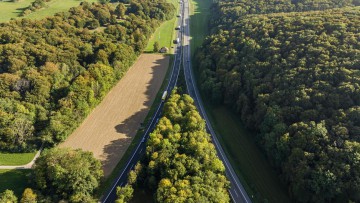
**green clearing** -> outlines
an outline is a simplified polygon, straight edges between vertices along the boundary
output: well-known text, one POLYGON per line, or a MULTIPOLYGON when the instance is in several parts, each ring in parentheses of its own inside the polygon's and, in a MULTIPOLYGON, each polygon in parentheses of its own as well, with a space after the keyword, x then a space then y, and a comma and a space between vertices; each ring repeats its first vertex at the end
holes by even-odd
MULTIPOLYGON (((25 18, 34 19, 40 19, 45 17, 54 15, 56 13, 60 12, 67 11, 69 8, 74 7, 79 5, 81 1, 77 0, 53 0, 45 4, 48 6, 32 13, 26 16, 25 17, 25 18)), ((27 7, 35 0, 21 0, 21 1, 14 3, 15 2, 5 1, 1 1, 0 4, 1 11, 0 14, 0 22, 4 22, 8 21, 12 18, 17 18, 22 12, 27 7)), ((87 0, 85 1, 92 2, 96 2, 99 0, 87 0)))
MULTIPOLYGON (((51 1, 47 3, 47 7, 39 10, 24 17, 34 19, 40 19, 45 17, 52 16, 56 13, 61 12, 67 11, 70 9, 69 8, 78 6, 81 2, 82 1, 76 0, 51 0, 51 1)), ((86 0, 86 1, 91 3, 94 2, 98 2, 98 0, 86 0)))
MULTIPOLYGON (((206 99, 203 99, 204 104, 211 123, 218 136, 218 138, 224 150, 236 173, 249 195, 256 202, 291 202, 287 194, 286 188, 282 183, 262 152, 258 147, 254 139, 256 135, 246 130, 238 116, 224 106, 216 107, 209 104, 206 99)), ((191 53, 194 57, 195 50, 201 46, 203 41, 209 32, 207 25, 210 13, 211 0, 191 0, 191 18, 190 22, 191 34, 191 53)), ((193 60, 194 71, 197 78, 198 76, 196 65, 193 60)), ((201 98, 206 98, 203 94, 201 98)))
POLYGON ((3 165, 15 166, 18 165, 24 165, 30 162, 34 157, 36 153, 37 152, 32 152, 30 153, 0 153, 0 166, 3 165))
POLYGON ((8 1, 0 1, 0 6, 1 10, 0 15, 0 22, 4 22, 8 21, 12 18, 15 18, 19 16, 25 8, 29 6, 34 0, 21 0, 23 1, 16 2, 16 3, 8 1))
POLYGON ((17 197, 21 197, 21 195, 26 187, 29 187, 29 178, 31 171, 32 170, 0 170, 0 193, 6 190, 7 189, 13 190, 17 196, 17 197))
MULTIPOLYGON (((174 18, 161 24, 159 28, 156 29, 156 30, 151 37, 144 51, 145 52, 153 52, 153 46, 156 41, 159 43, 160 47, 167 47, 170 49, 169 53, 173 53, 174 50, 170 48, 174 45, 173 44, 174 36, 176 36, 176 32, 175 28, 177 25, 178 19, 179 18, 175 17, 174 18)), ((168 2, 174 4, 175 7, 177 12, 176 13, 177 15, 179 8, 179 4, 177 0, 168 0, 168 2)))

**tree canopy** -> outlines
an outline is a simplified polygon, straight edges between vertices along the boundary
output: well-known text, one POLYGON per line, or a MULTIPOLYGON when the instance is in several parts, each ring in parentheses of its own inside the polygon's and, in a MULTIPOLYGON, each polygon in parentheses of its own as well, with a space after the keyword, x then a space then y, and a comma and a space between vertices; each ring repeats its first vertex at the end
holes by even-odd
POLYGON ((279 169, 281 177, 288 185, 291 196, 298 202, 328 202, 341 199, 360 201, 360 96, 360 7, 337 8, 346 6, 359 5, 358 1, 285 1, 221 1, 213 7, 214 13, 218 13, 212 21, 212 33, 205 41, 201 50, 198 54, 201 90, 216 104, 225 104, 237 112, 247 127, 256 131, 259 144, 265 151, 271 162, 279 169))
POLYGON ((92 198, 93 192, 99 185, 99 181, 103 174, 100 161, 94 158, 91 152, 86 152, 79 150, 73 150, 66 148, 54 148, 49 150, 45 150, 42 155, 36 161, 34 167, 35 180, 37 188, 45 195, 52 197, 53 201, 66 200, 72 202, 95 202, 92 198))
MULTIPOLYGON (((128 182, 131 185, 139 186, 144 185, 147 190, 155 192, 154 197, 157 202, 225 202, 231 202, 228 194, 229 182, 225 176, 225 168, 222 162, 217 156, 215 148, 210 139, 210 135, 206 133, 205 122, 198 113, 192 99, 189 95, 179 95, 175 90, 165 104, 163 116, 159 121, 155 129, 150 135, 146 148, 146 154, 144 160, 136 165, 134 170, 130 172, 128 182)), ((128 186, 119 190, 118 195, 121 200, 130 195, 126 194, 130 192, 128 186)))
POLYGON ((161 22, 174 16, 175 9, 173 5, 162 0, 148 1, 142 1, 132 0, 130 7, 126 7, 121 3, 116 7, 112 4, 100 4, 83 2, 80 6, 72 8, 67 12, 59 13, 54 16, 41 20, 20 19, 0 24, 0 151, 32 151, 41 141, 54 145, 64 140, 102 99, 111 88, 124 74, 144 48, 151 34, 161 22))

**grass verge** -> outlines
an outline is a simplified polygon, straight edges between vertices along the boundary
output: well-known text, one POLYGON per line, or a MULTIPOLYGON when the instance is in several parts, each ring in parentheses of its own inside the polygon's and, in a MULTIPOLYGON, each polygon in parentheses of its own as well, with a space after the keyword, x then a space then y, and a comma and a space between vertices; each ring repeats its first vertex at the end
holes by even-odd
POLYGON ((107 179, 103 181, 97 192, 96 196, 99 198, 106 192, 108 191, 117 177, 119 173, 125 166, 132 153, 133 152, 140 141, 146 129, 151 121, 151 119, 161 101, 161 97, 163 92, 167 86, 168 82, 169 82, 172 70, 172 68, 174 60, 174 55, 169 54, 170 58, 169 65, 168 71, 167 69, 166 75, 161 87, 156 96, 152 105, 151 106, 149 111, 147 115, 142 124, 143 128, 139 129, 138 130, 130 145, 128 147, 126 151, 123 156, 114 169, 107 179))
POLYGON ((206 104, 206 111, 217 134, 220 142, 236 173, 246 189, 250 197, 253 197, 254 202, 279 202, 277 203, 286 202, 291 202, 284 184, 282 183, 262 152, 258 147, 255 140, 255 134, 246 129, 237 115, 224 106, 218 106, 216 107, 206 104))
POLYGON ((37 152, 33 152, 29 153, 0 153, 0 166, 9 165, 9 166, 24 165, 30 162, 34 157, 36 153, 37 152))
POLYGON ((190 9, 190 29, 191 45, 190 43, 191 49, 191 55, 193 56, 197 48, 199 48, 202 44, 205 38, 209 33, 208 25, 208 21, 210 16, 210 9, 212 2, 211 0, 191 0, 190 9))
MULTIPOLYGON (((79 5, 81 1, 77 0, 53 0, 47 3, 46 2, 46 7, 38 10, 26 16, 25 17, 25 18, 34 19, 40 19, 45 17, 54 15, 56 13, 65 11, 69 10, 69 8, 78 6, 79 5)), ((26 9, 34 0, 23 0, 16 2, 12 2, 9 0, 5 0, 7 1, 0 1, 0 6, 1 10, 0 15, 0 22, 4 22, 8 21, 12 18, 18 18, 22 11, 26 9)), ((85 0, 92 3, 93 2, 98 2, 98 0, 85 0)))
POLYGON ((21 197, 21 196, 23 192, 26 187, 29 187, 29 177, 31 172, 30 168, 29 170, 0 170, 0 193, 6 190, 6 189, 13 190, 17 197, 21 197))
MULTIPOLYGON (((174 16, 174 18, 168 21, 162 23, 156 30, 151 37, 144 51, 145 52, 153 52, 153 46, 156 41, 159 43, 160 47, 167 47, 169 48, 169 52, 172 53, 174 52, 173 45, 174 36, 176 36, 176 32, 175 27, 177 26, 178 18, 174 16)), ((178 13, 179 9, 179 4, 177 0, 168 0, 169 3, 171 3, 175 6, 176 10, 176 14, 178 13)))

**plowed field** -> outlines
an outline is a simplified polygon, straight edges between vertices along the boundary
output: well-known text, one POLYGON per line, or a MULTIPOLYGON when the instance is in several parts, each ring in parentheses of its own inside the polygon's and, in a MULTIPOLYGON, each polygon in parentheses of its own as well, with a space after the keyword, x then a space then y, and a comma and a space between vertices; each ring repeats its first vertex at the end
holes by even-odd
POLYGON ((72 134, 60 147, 80 148, 87 151, 92 151, 95 157, 102 160, 105 176, 108 176, 120 160, 128 147, 147 114, 164 79, 169 63, 169 57, 156 54, 143 54, 138 59, 136 63, 130 68, 126 74, 118 83, 107 95, 104 99, 72 134))

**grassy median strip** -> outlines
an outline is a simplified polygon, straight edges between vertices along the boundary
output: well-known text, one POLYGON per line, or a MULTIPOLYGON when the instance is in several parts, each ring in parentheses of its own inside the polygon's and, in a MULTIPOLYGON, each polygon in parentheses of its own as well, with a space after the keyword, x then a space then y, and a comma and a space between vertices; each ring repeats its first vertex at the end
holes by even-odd
POLYGON ((255 141, 255 134, 246 129, 237 115, 227 108, 223 106, 215 107, 207 104, 206 108, 212 124, 216 131, 220 142, 235 171, 239 177, 242 183, 244 183, 250 197, 253 197, 254 202, 262 202, 267 200, 269 202, 290 202, 285 186, 283 184, 277 176, 275 171, 270 165, 265 156, 259 149, 255 141))

